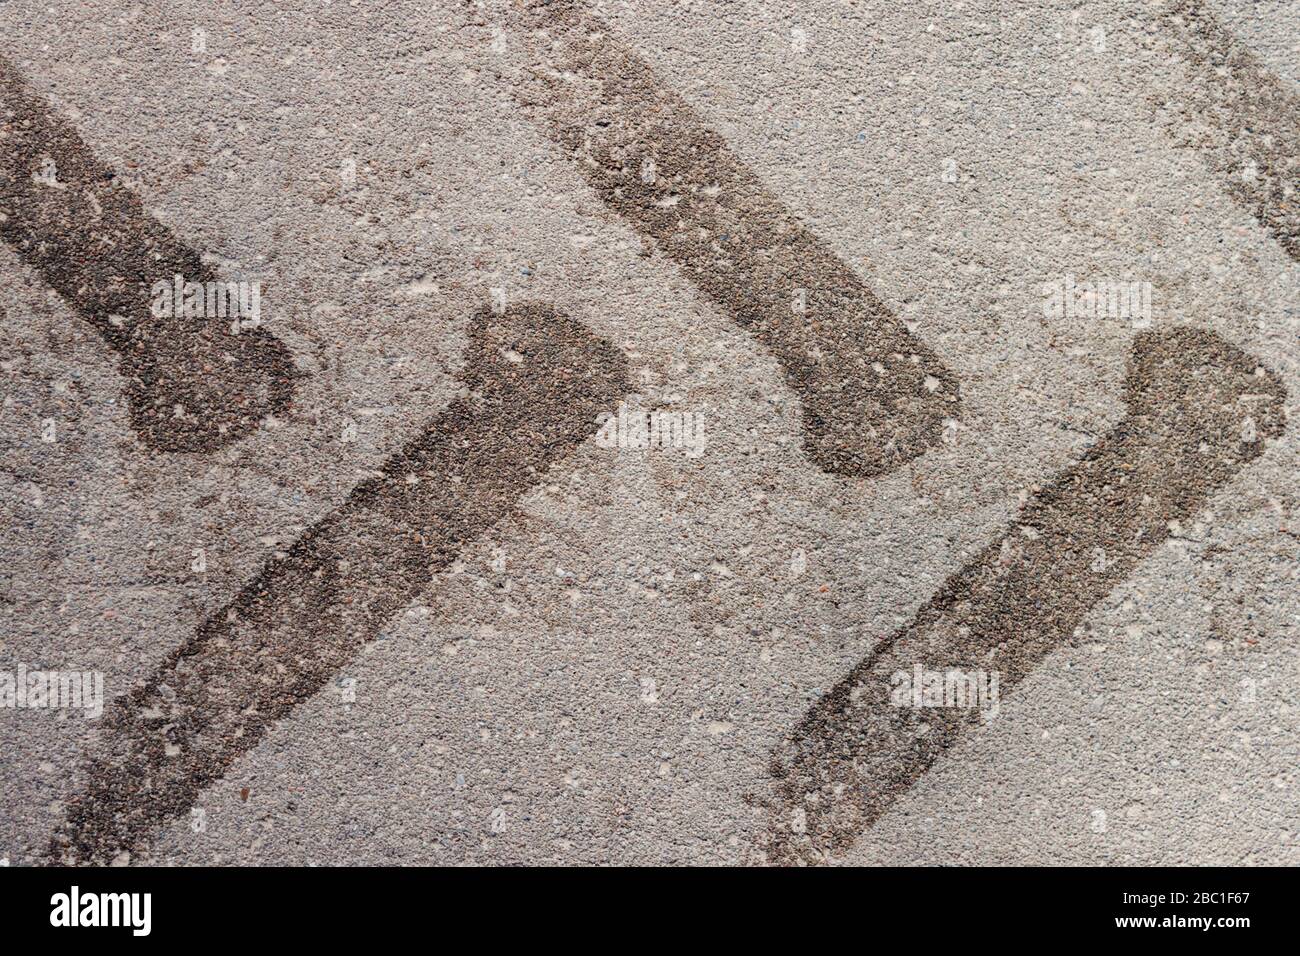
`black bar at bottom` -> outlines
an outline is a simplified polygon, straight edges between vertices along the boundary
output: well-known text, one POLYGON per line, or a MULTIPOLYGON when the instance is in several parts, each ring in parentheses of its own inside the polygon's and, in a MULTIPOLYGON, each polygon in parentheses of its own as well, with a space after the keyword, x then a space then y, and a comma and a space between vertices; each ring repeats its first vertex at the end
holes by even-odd
POLYGON ((541 875, 532 870, 323 868, 193 868, 49 869, 0 868, 0 922, 14 953, 27 938, 51 944, 74 933, 78 944, 115 941, 126 945, 201 941, 207 946, 284 943, 341 945, 403 939, 419 931, 484 933, 494 940, 503 928, 527 933, 532 940, 609 932, 703 938, 715 934, 732 941, 747 933, 793 935, 816 947, 828 934, 870 934, 861 945, 879 945, 881 931, 946 947, 962 941, 1175 941, 1180 945, 1198 938, 1222 946, 1295 937, 1294 869, 920 869, 716 871, 695 869, 672 873, 565 870, 541 875))

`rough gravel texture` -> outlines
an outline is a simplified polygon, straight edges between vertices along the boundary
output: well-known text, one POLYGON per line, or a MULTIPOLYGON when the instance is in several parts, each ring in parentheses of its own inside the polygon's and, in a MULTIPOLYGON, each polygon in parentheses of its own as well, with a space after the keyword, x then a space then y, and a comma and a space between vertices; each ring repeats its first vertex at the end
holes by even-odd
POLYGON ((0 860, 12 864, 1300 864, 1300 267, 1300 9, 1281 0, 1123 3, 631 2, 9 2, 0 14, 0 677, 23 669, 102 672, 105 713, 0 705, 0 860), (157 314, 149 290, 179 273, 192 282, 260 282, 258 322, 157 314), (998 675, 997 710, 910 706, 896 682, 914 669, 998 675), (618 410, 678 415, 643 448, 618 410), (1144 315, 1110 308, 1119 282, 1146 284, 1144 315))

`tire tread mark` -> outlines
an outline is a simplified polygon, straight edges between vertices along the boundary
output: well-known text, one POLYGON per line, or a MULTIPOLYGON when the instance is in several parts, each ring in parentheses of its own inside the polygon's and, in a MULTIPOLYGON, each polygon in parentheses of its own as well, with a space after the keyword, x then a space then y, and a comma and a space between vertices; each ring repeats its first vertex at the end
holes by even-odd
POLYGON ((1200 0, 1178 0, 1159 21, 1192 73, 1193 83, 1179 90, 1180 99, 1186 98, 1178 116, 1180 127, 1175 135, 1182 144, 1197 150, 1208 166, 1218 174, 1232 199, 1251 214, 1274 237, 1293 260, 1300 261, 1300 101, 1300 97, 1219 23, 1200 0))
POLYGON ((511 87, 519 104, 573 160, 578 172, 612 210, 648 239, 741 327, 753 334, 781 363, 787 382, 801 399, 806 454, 825 472, 865 478, 894 470, 941 441, 944 423, 961 415, 958 380, 823 241, 811 233, 675 92, 665 87, 648 64, 578 2, 522 0, 513 7, 513 22, 525 44, 529 75, 511 87))
POLYGON ((111 168, 100 162, 78 133, 30 88, 13 64, 0 55, 0 237, 120 355, 132 426, 143 442, 156 449, 177 452, 208 452, 254 431, 265 416, 281 413, 290 405, 297 373, 287 347, 261 327, 231 334, 224 321, 157 317, 150 310, 152 284, 179 274, 191 282, 211 282, 220 278, 202 257, 146 212, 138 196, 122 185, 111 168), (57 184, 44 184, 36 175, 45 161, 53 161, 57 184))
POLYGON ((1186 520, 1285 429, 1285 388, 1250 356, 1209 332, 1180 328, 1143 334, 1136 342, 1126 384, 1127 416, 1079 461, 1032 499, 1002 536, 952 577, 906 627, 884 641, 812 707, 771 758, 775 791, 763 847, 773 863, 810 863, 844 851, 979 720, 971 709, 897 707, 891 700, 891 675, 921 665, 928 670, 998 671, 1000 692, 1015 686, 1051 651, 1067 640, 1087 614, 1171 534, 1170 522, 1186 520))
POLYGON ((123 851, 138 855, 157 826, 188 811, 200 793, 295 707, 314 695, 375 636, 382 625, 413 599, 471 542, 495 525, 552 468, 597 430, 597 416, 630 390, 623 354, 573 321, 542 305, 519 305, 499 317, 486 310, 473 320, 464 383, 470 394, 456 399, 426 430, 385 463, 379 476, 358 486, 343 505, 311 528, 280 558, 270 560, 227 606, 214 614, 141 685, 104 715, 103 750, 88 764, 86 788, 71 803, 65 823, 51 840, 50 858, 67 863, 109 863, 123 851))

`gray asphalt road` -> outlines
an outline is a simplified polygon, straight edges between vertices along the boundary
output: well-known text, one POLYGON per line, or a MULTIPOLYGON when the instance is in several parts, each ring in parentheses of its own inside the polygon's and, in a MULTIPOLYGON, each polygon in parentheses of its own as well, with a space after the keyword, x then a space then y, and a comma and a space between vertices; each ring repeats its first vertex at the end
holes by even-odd
POLYGON ((1296 415, 1300 383, 1300 14, 1286 3, 859 3, 489 2, 120 3, 0 4, 0 384, 0 780, 0 858, 15 866, 56 863, 843 864, 1294 864, 1300 861, 1300 596, 1296 415))

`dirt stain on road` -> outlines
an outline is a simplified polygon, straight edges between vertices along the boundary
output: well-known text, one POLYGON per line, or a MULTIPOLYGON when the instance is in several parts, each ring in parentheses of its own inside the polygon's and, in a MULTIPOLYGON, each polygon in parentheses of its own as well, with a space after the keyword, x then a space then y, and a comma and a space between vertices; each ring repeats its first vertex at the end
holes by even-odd
POLYGON ((1049 652, 1065 643, 1087 614, 1171 535, 1171 523, 1188 519, 1284 430, 1284 389, 1277 377, 1248 355, 1209 332, 1184 328, 1143 334, 1136 341, 1126 384, 1127 416, 1080 461, 1031 499, 1005 534, 949 580, 911 624, 884 641, 843 680, 815 704, 773 756, 771 770, 776 793, 765 838, 768 860, 777 863, 816 863, 843 851, 981 718, 977 708, 899 706, 891 697, 897 674, 924 670, 998 673, 1000 693, 1018 684, 1049 652))
POLYGON ((207 452, 255 431, 266 416, 283 412, 290 404, 297 374, 288 348, 262 328, 250 328, 233 335, 229 320, 156 316, 151 309, 151 286, 178 274, 197 284, 221 279, 192 249, 146 212, 138 196, 124 186, 111 168, 100 162, 76 131, 28 86, 13 64, 0 56, 0 237, 120 354, 132 427, 147 446, 171 452, 207 452))
POLYGON ((272 725, 326 686, 391 617, 412 601, 470 543, 490 529, 597 429, 597 418, 631 390, 623 354, 575 322, 542 305, 520 305, 499 316, 485 310, 473 319, 463 381, 470 394, 456 400, 419 436, 383 465, 381 475, 356 487, 344 505, 315 525, 281 557, 271 560, 231 603, 201 623, 192 639, 168 657, 148 681, 105 714, 100 752, 88 766, 86 789, 70 805, 64 827, 51 839, 51 858, 68 863, 108 862, 123 851, 138 854, 155 828, 187 812, 203 789, 223 776, 233 761, 256 745, 272 725))
POLYGON ((649 239, 731 318, 755 336, 781 363, 788 383, 801 399, 806 453, 822 470, 843 476, 866 477, 887 473, 939 442, 946 421, 960 417, 959 387, 955 377, 818 237, 813 235, 677 94, 664 86, 647 63, 578 3, 529 1, 514 6, 514 24, 526 48, 529 75, 512 89, 521 105, 572 159, 576 169, 612 210, 649 239))
POLYGON ((1179 0, 1160 19, 1161 35, 1188 66, 1192 82, 1177 86, 1177 103, 1164 105, 1175 110, 1175 139, 1183 146, 1195 149, 1221 179, 1231 197, 1269 231, 1293 260, 1300 261, 1300 108, 1300 100, 1286 82, 1269 71, 1256 56, 1230 34, 1199 0, 1179 0))

